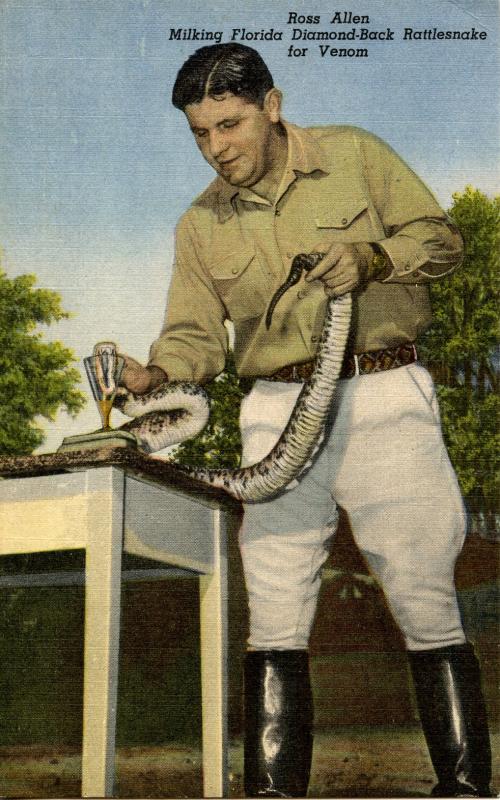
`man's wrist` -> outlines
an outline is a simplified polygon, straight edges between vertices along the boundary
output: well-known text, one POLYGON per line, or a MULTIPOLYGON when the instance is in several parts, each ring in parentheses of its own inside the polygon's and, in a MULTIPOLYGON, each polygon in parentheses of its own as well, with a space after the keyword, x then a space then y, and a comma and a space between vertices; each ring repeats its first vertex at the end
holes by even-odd
POLYGON ((368 265, 367 279, 370 280, 380 281, 388 277, 393 269, 388 256, 381 246, 376 242, 370 242, 369 245, 371 252, 371 258, 368 265))
POLYGON ((150 381, 148 391, 152 391, 162 384, 168 381, 168 377, 165 371, 159 367, 155 365, 147 365, 146 368, 150 376, 150 381))

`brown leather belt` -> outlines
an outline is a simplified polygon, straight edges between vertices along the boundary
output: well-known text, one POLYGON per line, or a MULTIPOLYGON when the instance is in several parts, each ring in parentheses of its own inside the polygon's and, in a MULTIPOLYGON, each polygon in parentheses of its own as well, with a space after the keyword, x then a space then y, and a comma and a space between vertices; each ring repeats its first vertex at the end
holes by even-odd
MULTIPOLYGON (((413 363, 417 360, 417 354, 415 346, 411 343, 407 343, 394 347, 357 354, 348 354, 344 359, 339 378, 345 379, 360 375, 370 374, 393 369, 413 363)), ((303 363, 285 366, 269 376, 259 376, 260 380, 290 382, 304 382, 310 378, 314 368, 314 360, 303 363)))

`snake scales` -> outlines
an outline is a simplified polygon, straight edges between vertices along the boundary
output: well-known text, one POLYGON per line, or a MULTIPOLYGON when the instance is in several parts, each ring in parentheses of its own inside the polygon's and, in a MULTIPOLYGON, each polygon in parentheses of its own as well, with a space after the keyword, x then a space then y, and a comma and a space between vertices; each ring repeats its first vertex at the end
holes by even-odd
MULTIPOLYGON (((174 466, 184 473, 213 487, 223 489, 235 498, 247 502, 261 501, 273 496, 292 484, 309 465, 321 442, 341 368, 350 326, 351 312, 351 296, 347 294, 328 301, 321 339, 313 373, 302 389, 286 427, 275 446, 265 458, 255 465, 235 470, 194 468, 179 464, 174 466)), ((169 382, 146 395, 136 396, 129 394, 120 400, 119 406, 124 413, 134 418, 120 428, 134 434, 141 448, 150 453, 192 437, 202 430, 208 421, 209 409, 207 396, 200 386, 183 382, 169 382)), ((319 261, 323 254, 315 253, 310 255, 300 255, 295 258, 288 279, 275 294, 268 311, 266 323, 269 328, 274 307, 285 291, 299 280, 303 270, 311 270, 319 261)))

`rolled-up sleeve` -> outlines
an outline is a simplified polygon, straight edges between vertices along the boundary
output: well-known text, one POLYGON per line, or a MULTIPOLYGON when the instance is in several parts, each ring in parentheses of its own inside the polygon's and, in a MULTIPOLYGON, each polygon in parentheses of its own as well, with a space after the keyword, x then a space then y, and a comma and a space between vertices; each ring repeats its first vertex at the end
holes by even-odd
POLYGON ((176 250, 172 277, 168 293, 166 318, 160 335, 150 348, 149 365, 158 366, 167 373, 169 380, 185 380, 203 383, 219 374, 224 368, 228 344, 228 334, 224 323, 226 316, 225 310, 214 289, 208 272, 203 265, 201 245, 195 229, 190 220, 188 211, 179 222, 176 231, 176 250))
POLYGON ((370 135, 361 143, 371 192, 386 235, 378 244, 385 251, 391 266, 391 272, 384 278, 384 282, 410 283, 415 284, 430 282, 452 272, 460 265, 463 255, 463 239, 457 227, 441 208, 430 191, 420 179, 390 147, 376 137, 370 135))

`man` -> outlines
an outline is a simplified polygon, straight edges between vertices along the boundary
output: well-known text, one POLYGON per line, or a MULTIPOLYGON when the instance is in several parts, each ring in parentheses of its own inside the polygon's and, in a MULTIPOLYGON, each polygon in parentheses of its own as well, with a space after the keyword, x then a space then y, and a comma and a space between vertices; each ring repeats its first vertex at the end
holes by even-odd
POLYGON ((351 338, 332 414, 333 427, 317 459, 295 488, 271 500, 246 506, 240 542, 250 610, 250 632, 245 674, 245 790, 248 796, 302 796, 307 792, 312 744, 312 709, 307 650, 320 582, 320 574, 337 522, 335 501, 347 511, 355 540, 381 584, 407 644, 421 718, 438 780, 435 796, 490 796, 489 742, 477 660, 463 633, 453 582, 454 563, 464 540, 465 518, 457 483, 443 444, 434 389, 428 372, 416 362, 415 340, 431 321, 427 284, 451 272, 461 262, 461 236, 423 184, 387 145, 364 131, 349 127, 298 128, 281 120, 281 96, 258 52, 239 44, 224 44, 198 49, 180 69, 173 91, 173 104, 185 114, 200 151, 219 176, 180 219, 176 236, 176 254, 165 325, 145 368, 128 358, 123 381, 132 392, 148 392, 166 379, 205 382, 223 370, 228 345, 225 320, 233 321, 235 362, 240 375, 257 379, 241 410, 243 464, 257 463, 270 451, 284 427, 315 356, 328 297, 352 292, 354 307, 351 338), (264 322, 270 299, 285 279, 297 253, 325 253, 319 264, 278 302, 269 331, 264 322))

